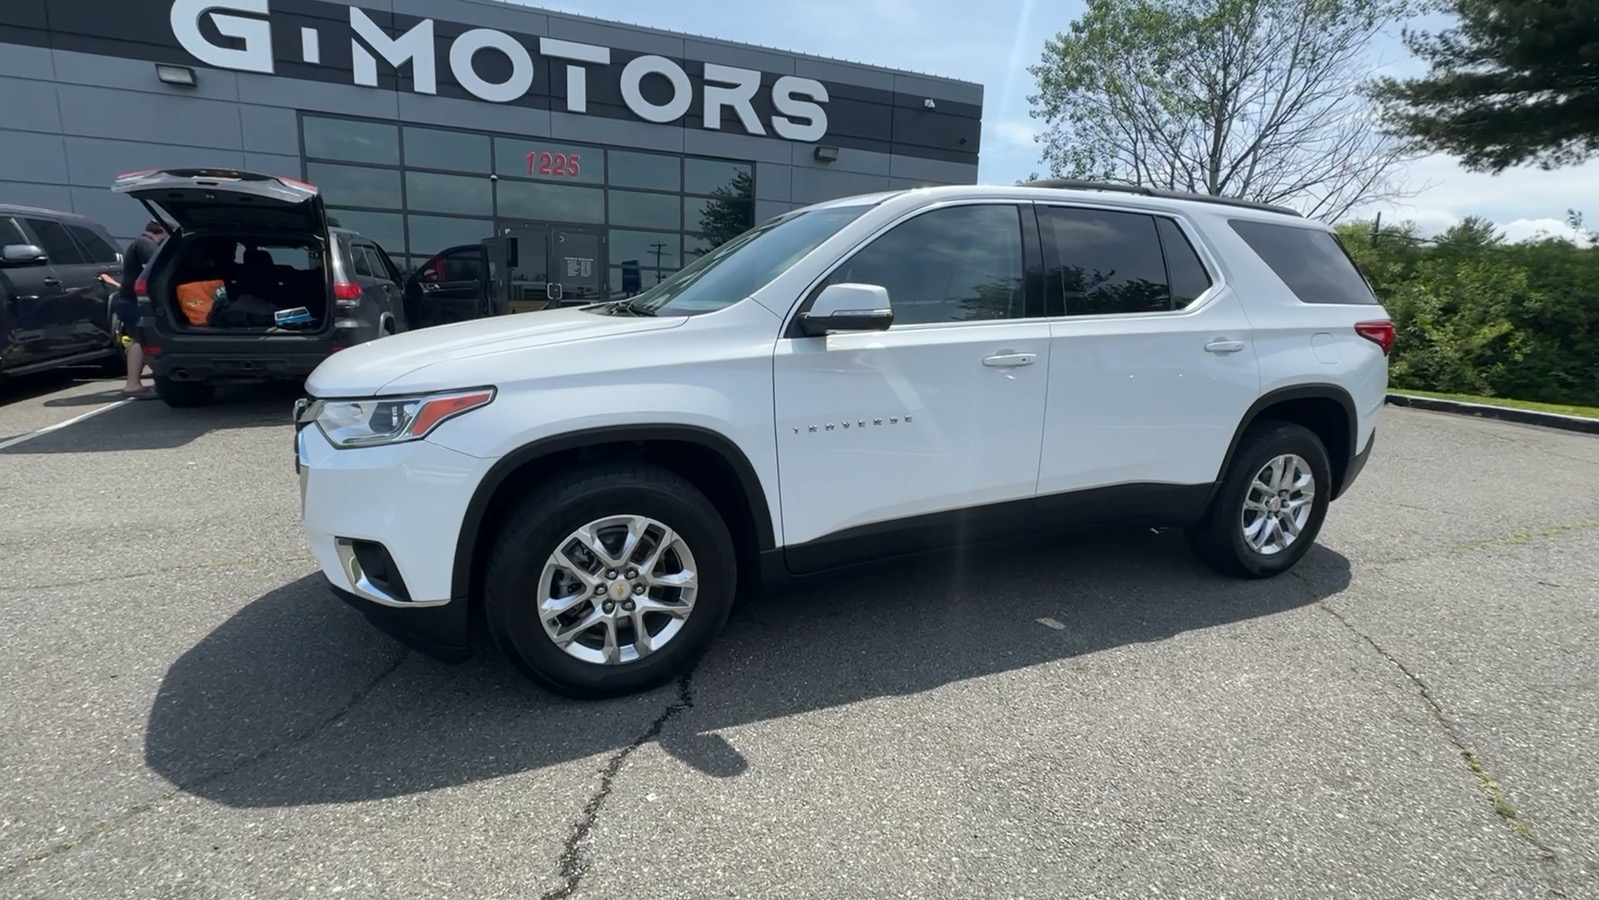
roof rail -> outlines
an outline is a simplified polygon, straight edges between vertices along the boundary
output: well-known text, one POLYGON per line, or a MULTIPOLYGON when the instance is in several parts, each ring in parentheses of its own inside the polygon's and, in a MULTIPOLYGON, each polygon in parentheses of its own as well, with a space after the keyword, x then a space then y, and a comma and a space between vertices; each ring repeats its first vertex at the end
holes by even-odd
POLYGON ((1073 179, 1043 179, 1025 182, 1023 186, 1045 188, 1079 190, 1093 190, 1132 194, 1169 199, 1233 206, 1271 212, 1303 218, 1302 214, 1290 208, 1261 202, 1207 194, 1153 188, 1141 185, 1073 179))

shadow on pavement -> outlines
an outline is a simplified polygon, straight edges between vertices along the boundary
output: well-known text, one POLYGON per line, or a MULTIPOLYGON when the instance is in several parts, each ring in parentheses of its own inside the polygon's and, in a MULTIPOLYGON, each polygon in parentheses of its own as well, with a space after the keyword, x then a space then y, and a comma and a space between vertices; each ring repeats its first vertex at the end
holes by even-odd
POLYGON ((21 376, 8 376, 0 386, 0 407, 36 398, 91 382, 102 382, 113 395, 121 379, 101 373, 92 368, 76 367, 67 367, 21 376))
MULTIPOLYGON (((809 588, 756 599, 737 614, 692 679, 694 707, 666 724, 658 746, 708 776, 735 777, 750 765, 717 730, 885 697, 922 693, 942 686, 1302 608, 1348 586, 1349 561, 1325 547, 1314 547, 1295 574, 1251 583, 1214 576, 1191 558, 1178 534, 1145 530, 943 557, 943 563, 895 562, 809 588), (1063 630, 1039 623, 1044 616, 1066 625, 1063 630)), ((613 752, 633 744, 679 695, 679 686, 599 704, 568 701, 530 687, 495 653, 454 668, 407 656, 309 576, 256 600, 172 664, 156 697, 146 733, 146 761, 154 770, 187 792, 234 807, 281 807, 394 797, 490 779, 613 752)), ((1060 690, 1084 689, 1082 669, 1067 667, 1049 677, 1060 690)))
MULTIPOLYGON (((1324 547, 1312 547, 1296 573, 1261 582, 1225 579, 1194 562, 1175 533, 1142 530, 942 557, 942 563, 888 563, 810 587, 757 599, 741 609, 692 678, 693 709, 666 726, 658 745, 704 774, 731 778, 749 765, 716 730, 937 687, 1297 609, 1350 584, 1349 561, 1324 547), (1043 626, 1041 616, 1066 624, 1064 629, 1043 626)), ((602 703, 573 702, 538 691, 495 653, 452 668, 407 654, 309 576, 255 600, 173 664, 158 691, 146 731, 146 762, 182 790, 234 807, 275 807, 387 798, 529 771, 628 748, 680 694, 680 686, 602 703)), ((1069 667, 1050 676, 1059 689, 1084 689, 1069 667)))
MULTIPOLYGON (((234 386, 223 390, 213 405, 189 409, 172 409, 159 399, 129 403, 1 451, 6 454, 90 453, 179 448, 210 432, 233 429, 290 425, 293 402, 301 393, 302 387, 298 382, 234 386)), ((104 391, 49 399, 42 404, 46 407, 72 409, 107 405, 120 400, 120 384, 113 379, 104 391)))

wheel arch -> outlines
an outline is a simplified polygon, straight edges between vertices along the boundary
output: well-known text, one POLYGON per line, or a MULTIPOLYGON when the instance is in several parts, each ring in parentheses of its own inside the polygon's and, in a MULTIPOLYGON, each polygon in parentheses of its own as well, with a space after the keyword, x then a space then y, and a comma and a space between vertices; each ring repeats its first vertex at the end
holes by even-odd
POLYGON ((1259 397, 1241 419, 1230 442, 1217 475, 1212 494, 1218 489, 1244 435, 1255 422, 1263 418, 1277 419, 1301 425, 1316 433, 1328 450, 1334 483, 1331 497, 1336 498, 1342 493, 1352 461, 1357 456, 1358 414, 1353 398, 1347 390, 1335 384, 1316 383, 1295 385, 1274 389, 1259 397))
POLYGON ((451 597, 474 599, 479 596, 488 542, 515 503, 514 499, 561 468, 599 458, 642 458, 665 464, 706 492, 728 522, 742 553, 758 554, 775 548, 776 542, 770 507, 763 484, 746 454, 729 438, 705 427, 681 425, 625 425, 588 428, 540 439, 507 453, 489 470, 475 490, 465 512, 454 555, 451 577, 451 597))

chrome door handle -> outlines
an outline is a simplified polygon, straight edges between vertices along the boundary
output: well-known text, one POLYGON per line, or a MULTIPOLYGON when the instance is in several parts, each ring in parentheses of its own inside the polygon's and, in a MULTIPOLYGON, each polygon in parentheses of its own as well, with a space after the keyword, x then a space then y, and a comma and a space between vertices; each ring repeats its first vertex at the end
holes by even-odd
POLYGON ((1031 365, 1036 360, 1036 354, 1030 353, 1020 353, 1008 351, 1001 351, 1000 353, 988 357, 983 360, 984 365, 990 367, 1015 367, 1031 365))
POLYGON ((1244 341, 1218 339, 1205 344, 1204 349, 1208 352, 1219 354, 1227 354, 1243 350, 1246 345, 1244 341))

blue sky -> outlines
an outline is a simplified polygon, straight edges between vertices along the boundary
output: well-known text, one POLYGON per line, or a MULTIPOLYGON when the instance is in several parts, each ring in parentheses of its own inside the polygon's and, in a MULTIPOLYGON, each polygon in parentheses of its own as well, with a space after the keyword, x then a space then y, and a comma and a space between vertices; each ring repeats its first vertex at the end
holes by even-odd
MULTIPOLYGON (((980 180, 1006 183, 1041 169, 1033 136, 1039 123, 1029 117, 1027 97, 1036 87, 1026 68, 1037 61, 1047 38, 1064 29, 1083 7, 1077 0, 772 0, 738 6, 715 0, 537 0, 529 5, 719 38, 974 81, 986 86, 980 180)), ((1513 238, 1529 236, 1540 228, 1564 235, 1565 208, 1599 196, 1599 162, 1561 171, 1515 170, 1496 177, 1466 173, 1446 158, 1428 158, 1411 166, 1411 185, 1427 189, 1402 203, 1382 205, 1385 219, 1408 218, 1434 233, 1468 215, 1483 215, 1501 224, 1513 238)), ((1395 35, 1373 47, 1374 60, 1384 71, 1406 72, 1419 70, 1395 35)), ((1599 220, 1598 199, 1588 211, 1590 220, 1599 220)))

